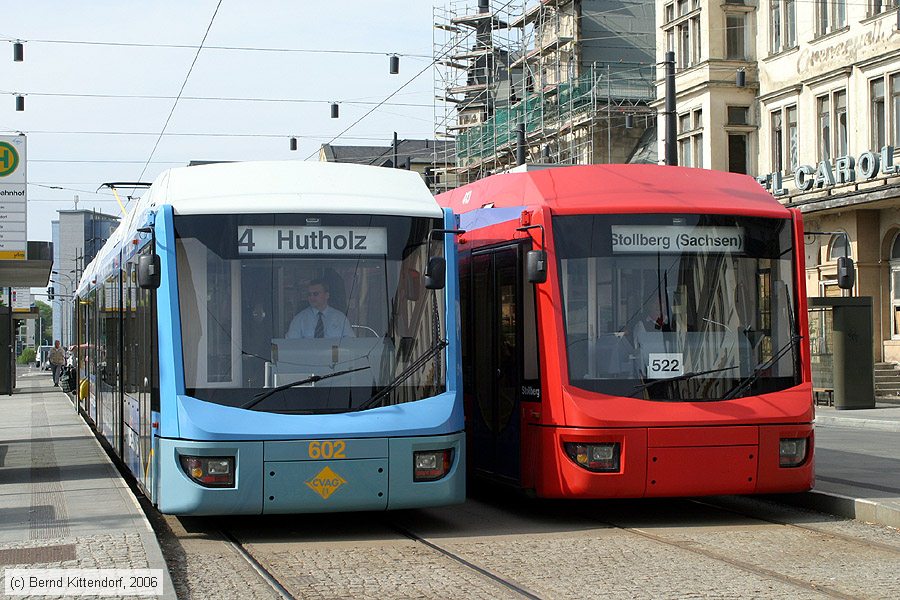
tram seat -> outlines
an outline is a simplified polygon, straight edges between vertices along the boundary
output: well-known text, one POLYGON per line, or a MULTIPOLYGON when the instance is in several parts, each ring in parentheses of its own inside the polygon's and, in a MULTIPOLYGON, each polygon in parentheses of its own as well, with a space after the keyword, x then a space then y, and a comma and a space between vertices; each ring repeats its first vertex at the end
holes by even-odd
POLYGON ((346 337, 330 339, 295 339, 277 338, 272 340, 274 386, 314 375, 324 375, 333 372, 362 367, 370 368, 315 384, 319 386, 368 386, 378 379, 382 356, 386 349, 390 352, 390 346, 381 338, 355 338, 346 337))

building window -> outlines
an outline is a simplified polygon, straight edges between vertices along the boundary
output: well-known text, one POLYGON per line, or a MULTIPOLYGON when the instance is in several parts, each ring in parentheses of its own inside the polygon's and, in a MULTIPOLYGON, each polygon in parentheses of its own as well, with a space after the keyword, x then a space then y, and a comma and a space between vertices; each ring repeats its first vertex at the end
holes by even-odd
POLYGON ((726 14, 726 59, 737 59, 741 60, 746 59, 745 27, 746 15, 742 13, 735 14, 726 14))
POLYGON ((835 147, 837 152, 837 156, 848 156, 848 138, 847 115, 847 93, 845 90, 835 91, 833 97, 834 101, 835 121, 835 147))
POLYGON ((773 172, 782 172, 785 170, 784 157, 784 141, 782 123, 782 113, 780 110, 771 113, 771 135, 772 157, 772 168, 773 172))
POLYGON ((790 165, 790 172, 795 172, 799 164, 799 144, 798 127, 797 106, 788 106, 785 111, 788 129, 787 134, 790 165))
POLYGON ((830 99, 828 95, 817 97, 817 124, 819 132, 818 139, 818 156, 820 160, 829 160, 831 157, 831 146, 830 141, 831 137, 830 130, 830 99))
POLYGON ((898 235, 893 242, 890 255, 891 284, 892 335, 892 339, 900 339, 900 235, 898 235))
POLYGON ((894 146, 900 146, 900 74, 895 74, 890 77, 891 87, 891 115, 893 136, 892 139, 894 146))
POLYGON ((831 160, 837 157, 846 156, 849 151, 848 145, 849 139, 847 104, 847 89, 839 89, 816 98, 818 137, 817 151, 819 160, 831 160))
POLYGON ((679 127, 678 150, 679 166, 703 168, 702 109, 698 109, 679 115, 678 122, 679 127))
POLYGON ((770 0, 770 36, 769 45, 770 53, 774 54, 797 46, 796 19, 796 0, 770 0))
POLYGON ((700 23, 700 6, 698 1, 678 0, 676 4, 669 4, 664 7, 665 24, 662 26, 666 36, 666 49, 676 53, 676 68, 683 69, 698 64, 702 55, 700 23))
POLYGON ((851 257, 850 248, 847 235, 843 234, 839 234, 837 235, 833 235, 830 241, 829 248, 829 261, 835 261, 842 256, 851 257))
POLYGON ((749 107, 745 106, 727 106, 727 121, 729 125, 749 125, 749 107))
POLYGON ((817 36, 822 36, 840 29, 846 26, 846 0, 816 0, 816 32, 817 36))
POLYGON ((874 16, 882 13, 887 12, 900 5, 900 0, 870 0, 869 7, 869 16, 874 16))
POLYGON ((886 128, 885 97, 884 78, 878 78, 870 82, 871 114, 872 135, 871 137, 873 149, 881 149, 886 143, 886 128))
POLYGON ((728 133, 728 154, 729 172, 748 174, 748 135, 745 133, 728 133))

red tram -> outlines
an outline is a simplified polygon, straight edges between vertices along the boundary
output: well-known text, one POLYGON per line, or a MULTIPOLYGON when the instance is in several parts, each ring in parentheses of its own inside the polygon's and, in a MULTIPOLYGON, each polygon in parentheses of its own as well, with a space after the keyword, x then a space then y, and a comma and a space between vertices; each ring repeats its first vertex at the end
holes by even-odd
POLYGON ((460 215, 461 303, 469 472, 505 482, 544 497, 602 498, 793 492, 811 489, 814 481, 812 393, 801 214, 778 203, 750 177, 713 171, 650 165, 595 165, 552 168, 521 167, 438 195, 438 201, 460 215))

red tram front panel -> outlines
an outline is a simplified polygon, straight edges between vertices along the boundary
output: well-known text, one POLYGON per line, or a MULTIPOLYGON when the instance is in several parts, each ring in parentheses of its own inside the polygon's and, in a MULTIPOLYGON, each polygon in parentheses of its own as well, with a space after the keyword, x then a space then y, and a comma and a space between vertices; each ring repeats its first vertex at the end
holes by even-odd
POLYGON ((461 213, 461 226, 469 230, 461 241, 464 372, 472 472, 534 491, 538 496, 595 498, 792 492, 811 489, 814 479, 812 408, 800 215, 780 205, 748 177, 671 167, 594 165, 494 176, 440 196, 439 201, 461 213), (524 256, 535 249, 547 251, 545 281, 530 283, 524 256))

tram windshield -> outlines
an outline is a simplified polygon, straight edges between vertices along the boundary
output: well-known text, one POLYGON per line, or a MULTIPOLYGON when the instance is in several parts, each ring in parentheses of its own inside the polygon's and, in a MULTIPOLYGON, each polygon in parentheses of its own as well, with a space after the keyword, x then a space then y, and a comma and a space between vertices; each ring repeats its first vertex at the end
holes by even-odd
POLYGON ((346 412, 418 400, 445 391, 445 366, 443 360, 445 303, 441 290, 425 289, 423 272, 429 256, 443 256, 442 235, 429 243, 430 230, 442 227, 440 219, 368 215, 292 214, 247 215, 178 216, 174 218, 186 394, 202 400, 259 411, 304 414, 346 412))
POLYGON ((794 286, 792 227, 791 220, 718 215, 654 214, 650 215, 587 215, 554 217, 553 229, 560 271, 570 383, 576 387, 600 393, 659 401, 716 401, 786 389, 800 382, 799 343, 794 286))

